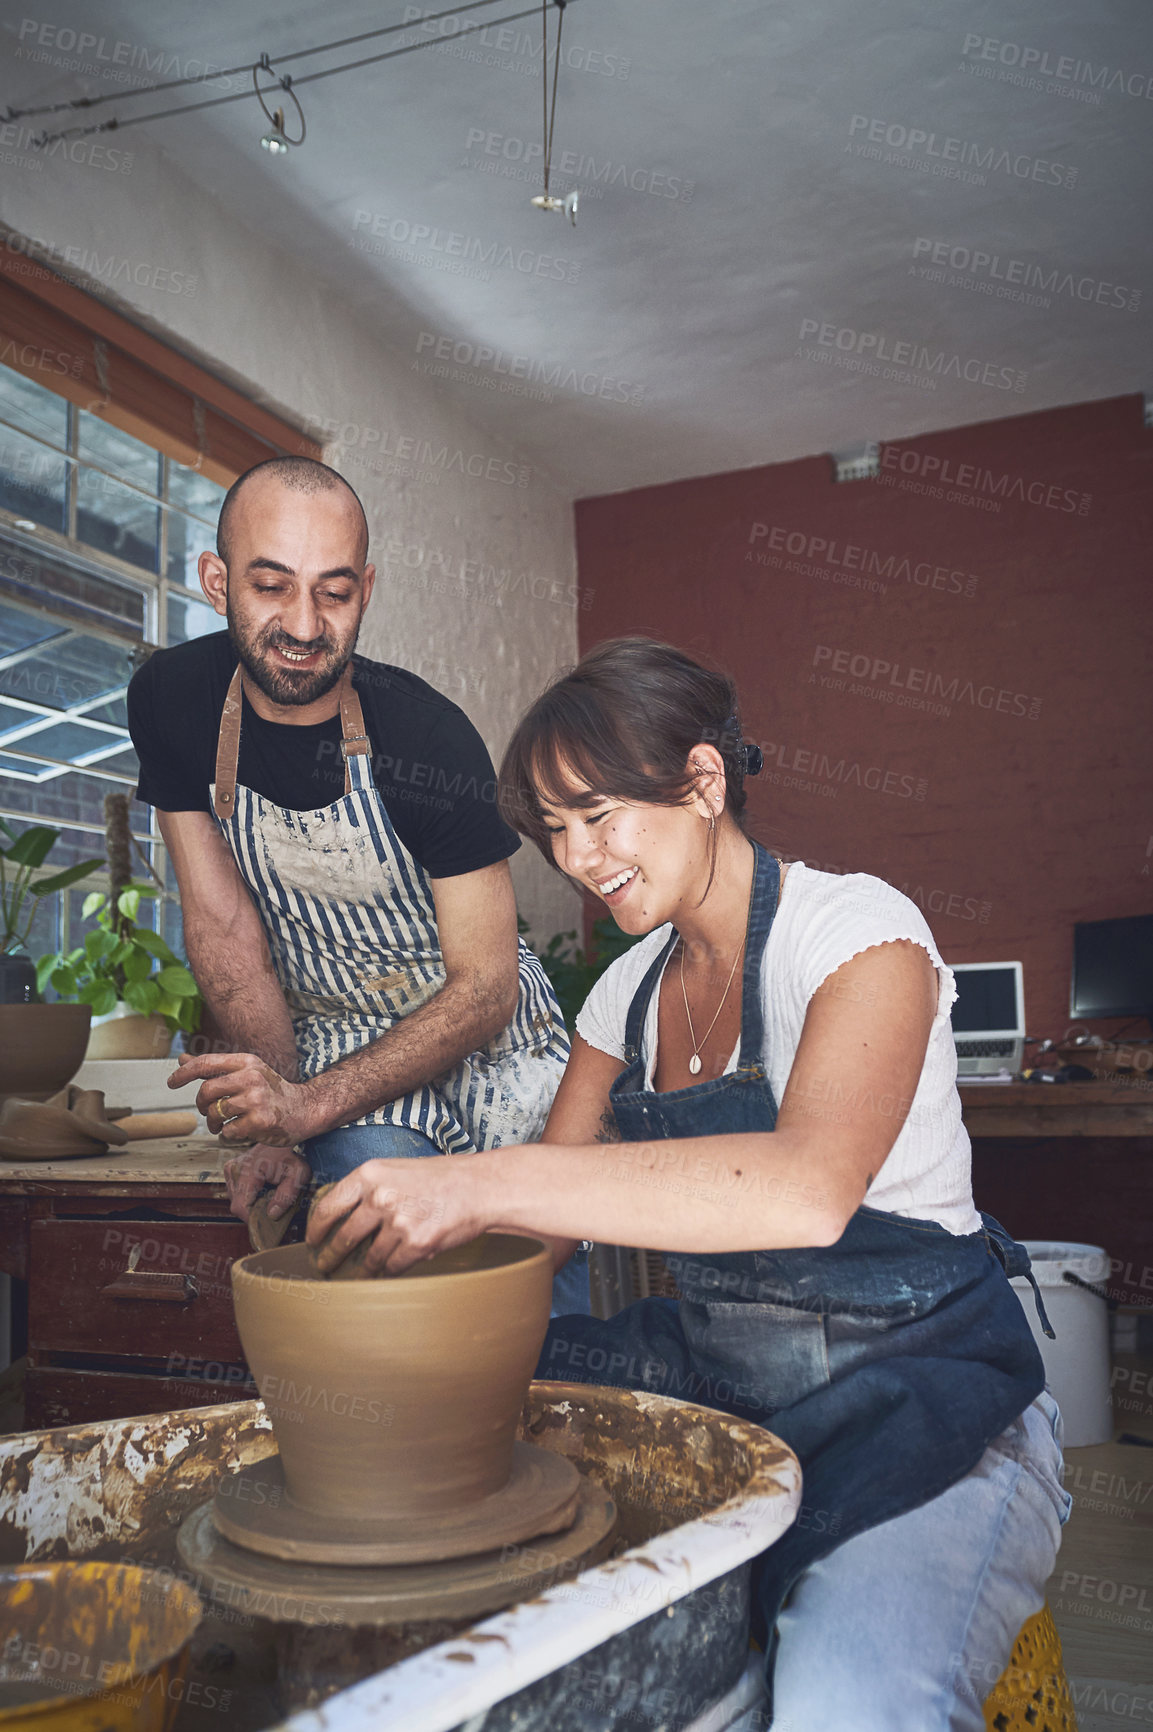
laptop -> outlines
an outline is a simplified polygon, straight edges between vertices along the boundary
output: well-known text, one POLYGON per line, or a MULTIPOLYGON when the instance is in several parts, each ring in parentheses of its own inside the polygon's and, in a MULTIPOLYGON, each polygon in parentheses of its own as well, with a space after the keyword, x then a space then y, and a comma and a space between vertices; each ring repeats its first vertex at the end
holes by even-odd
POLYGON ((1013 961, 952 965, 958 993, 951 1015, 957 1058, 959 1078, 976 1078, 1018 1073, 1023 1065, 1025 1031, 1022 963, 1013 961))

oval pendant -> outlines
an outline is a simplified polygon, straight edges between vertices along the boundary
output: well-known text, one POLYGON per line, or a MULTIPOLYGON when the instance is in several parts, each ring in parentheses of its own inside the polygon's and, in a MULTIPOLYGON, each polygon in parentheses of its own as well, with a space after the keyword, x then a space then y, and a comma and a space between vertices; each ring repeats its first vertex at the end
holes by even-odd
POLYGON ((702 1061, 695 1052, 690 1058, 688 1065, 689 1073, 695 1076, 700 1073, 702 1066, 702 1061))

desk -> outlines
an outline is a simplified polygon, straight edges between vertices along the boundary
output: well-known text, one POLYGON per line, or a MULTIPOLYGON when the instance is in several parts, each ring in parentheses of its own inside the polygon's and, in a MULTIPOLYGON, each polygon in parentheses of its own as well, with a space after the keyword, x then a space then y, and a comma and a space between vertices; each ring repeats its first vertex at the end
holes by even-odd
POLYGON ((253 1393, 234 1326, 230 1280, 231 1262, 249 1251, 247 1227, 230 1213, 221 1164, 223 1150, 212 1137, 157 1139, 112 1149, 104 1156, 54 1162, 0 1162, 0 1269, 28 1282, 28 1363, 26 1379, 26 1426, 35 1429, 235 1400, 253 1393))
POLYGON ((1153 1089, 1147 1076, 1133 1081, 998 1085, 964 1084, 960 1088, 964 1121, 973 1143, 973 1184, 976 1205, 997 1217, 1018 1238, 1064 1240, 1102 1245, 1111 1258, 1110 1295, 1126 1306, 1153 1307, 1153 1089))

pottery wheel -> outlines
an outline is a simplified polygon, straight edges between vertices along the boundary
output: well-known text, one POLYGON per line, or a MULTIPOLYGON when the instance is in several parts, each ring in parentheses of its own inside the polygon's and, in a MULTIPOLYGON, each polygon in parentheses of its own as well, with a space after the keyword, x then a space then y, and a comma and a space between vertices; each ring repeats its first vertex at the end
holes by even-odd
POLYGON ((577 1512, 582 1477, 569 1459, 534 1445, 518 1442, 513 1445, 513 1469, 506 1486, 462 1510, 441 1515, 398 1516, 376 1519, 365 1513, 347 1516, 318 1514, 295 1505, 289 1494, 279 1453, 222 1480, 211 1508, 216 1527, 225 1538, 248 1550, 285 1560, 334 1565, 394 1565, 441 1561, 481 1553, 571 1527, 577 1512))
POLYGON ((210 1591, 213 1603, 275 1622, 323 1626, 388 1625, 434 1619, 467 1618, 496 1611, 604 1559, 613 1543, 617 1507, 597 1483, 578 1474, 575 1518, 565 1532, 463 1558, 383 1567, 348 1568, 330 1564, 309 1565, 261 1555, 230 1543, 216 1528, 213 1503, 203 1505, 184 1520, 176 1539, 180 1557, 210 1591))

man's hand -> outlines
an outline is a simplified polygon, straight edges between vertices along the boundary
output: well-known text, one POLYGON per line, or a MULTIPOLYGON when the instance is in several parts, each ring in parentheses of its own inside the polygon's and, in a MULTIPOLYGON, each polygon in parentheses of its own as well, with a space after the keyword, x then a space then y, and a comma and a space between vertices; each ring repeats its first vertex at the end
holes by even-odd
POLYGON ((267 1184, 275 1185, 275 1191, 268 1205, 269 1218, 277 1219, 292 1208, 312 1174, 308 1164, 292 1150, 258 1144, 227 1161, 223 1169, 233 1213, 246 1222, 253 1202, 267 1184))
POLYGON ((197 1108, 206 1119, 208 1129, 229 1141, 265 1143, 277 1147, 291 1147, 329 1127, 318 1124, 308 1085, 289 1082, 253 1053, 184 1056, 168 1080, 169 1088, 179 1088, 198 1078, 206 1078, 196 1098, 197 1108))
POLYGON ((466 1243, 492 1225, 482 1201, 483 1186, 474 1181, 482 1158, 393 1158, 368 1161, 336 1184, 311 1208, 306 1241, 316 1248, 340 1221, 317 1261, 318 1272, 328 1275, 363 1239, 374 1238, 363 1263, 363 1274, 398 1274, 436 1252, 466 1243))

